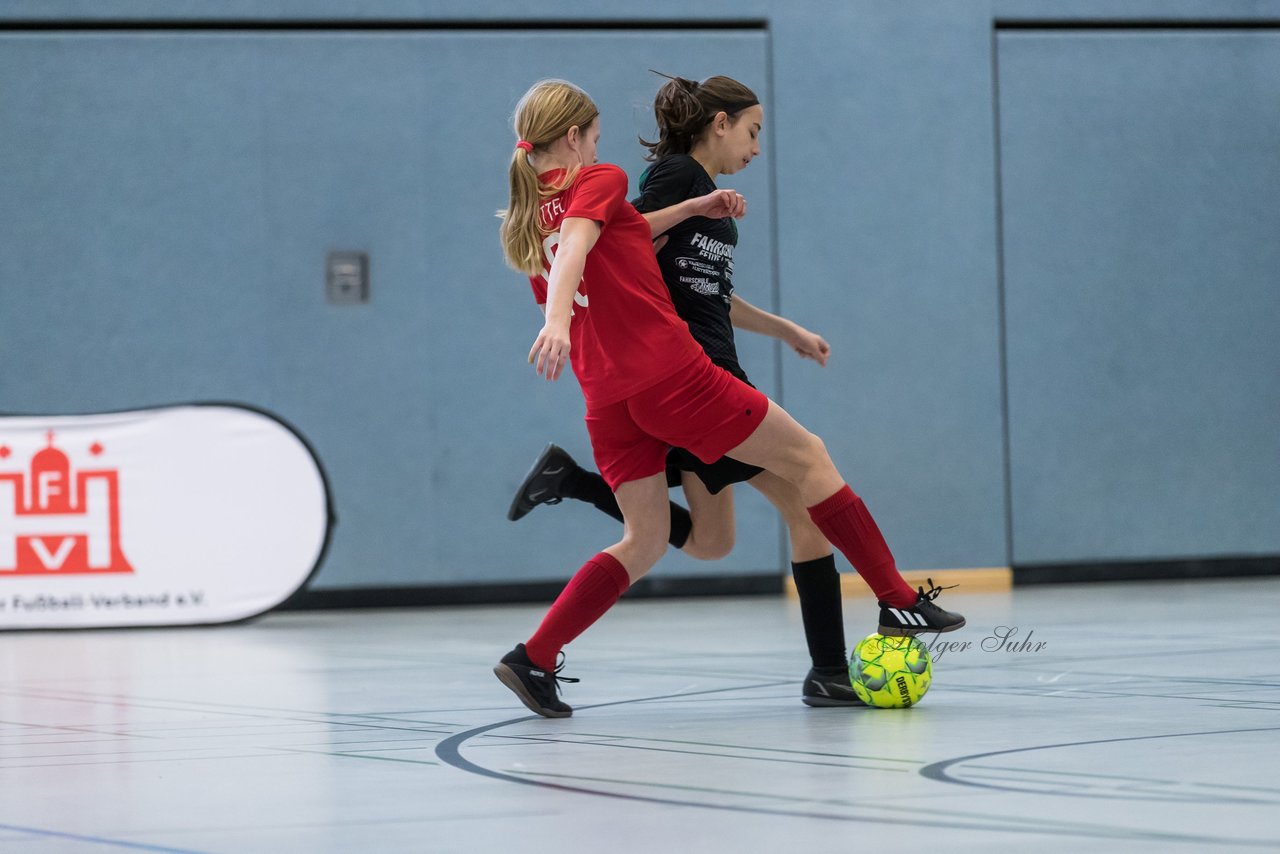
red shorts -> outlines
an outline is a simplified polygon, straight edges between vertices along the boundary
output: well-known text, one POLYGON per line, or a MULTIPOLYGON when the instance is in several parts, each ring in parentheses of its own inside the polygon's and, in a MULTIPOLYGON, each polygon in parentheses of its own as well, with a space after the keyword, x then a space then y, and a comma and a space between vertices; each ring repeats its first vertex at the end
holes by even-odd
POLYGON ((620 402, 587 411, 585 419, 597 467, 610 488, 665 471, 668 447, 686 448, 706 463, 718 460, 752 434, 764 418, 770 401, 763 393, 736 378, 704 356, 675 375, 620 402))

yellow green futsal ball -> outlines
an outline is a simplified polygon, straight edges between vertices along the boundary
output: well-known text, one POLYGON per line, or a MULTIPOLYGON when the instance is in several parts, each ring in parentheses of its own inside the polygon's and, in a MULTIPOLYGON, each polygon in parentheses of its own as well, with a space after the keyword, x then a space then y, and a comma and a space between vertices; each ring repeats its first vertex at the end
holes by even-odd
POLYGON ((926 646, 914 637, 892 637, 875 633, 864 638, 855 648, 850 661, 850 675, 853 689, 859 698, 868 705, 883 708, 909 708, 923 698, 931 683, 931 658, 926 646))

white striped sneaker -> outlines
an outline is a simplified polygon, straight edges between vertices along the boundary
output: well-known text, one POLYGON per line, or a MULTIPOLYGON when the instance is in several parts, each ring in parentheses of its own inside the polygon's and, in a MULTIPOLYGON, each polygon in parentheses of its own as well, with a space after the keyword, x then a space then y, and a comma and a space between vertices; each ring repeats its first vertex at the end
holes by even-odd
POLYGON ((878 631, 885 636, 910 636, 926 632, 948 632, 964 627, 966 620, 961 614, 946 611, 932 602, 944 588, 935 586, 932 579, 928 579, 929 589, 919 588, 916 602, 910 607, 897 607, 883 601, 879 602, 880 610, 878 631))

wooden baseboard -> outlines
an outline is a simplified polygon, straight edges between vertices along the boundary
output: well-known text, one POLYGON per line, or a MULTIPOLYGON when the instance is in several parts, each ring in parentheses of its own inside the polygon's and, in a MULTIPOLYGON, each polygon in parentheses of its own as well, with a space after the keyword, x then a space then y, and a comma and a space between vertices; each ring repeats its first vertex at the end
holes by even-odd
MULTIPOLYGON (((931 578, 937 586, 957 585, 954 590, 949 590, 948 594, 1001 592, 1010 590, 1013 585, 1013 573, 1010 567, 924 570, 916 571, 908 570, 901 573, 911 587, 927 586, 927 579, 931 578)), ((870 587, 854 573, 841 573, 841 591, 843 598, 872 597, 870 587)), ((794 579, 788 576, 784 583, 786 596, 797 597, 794 579)))

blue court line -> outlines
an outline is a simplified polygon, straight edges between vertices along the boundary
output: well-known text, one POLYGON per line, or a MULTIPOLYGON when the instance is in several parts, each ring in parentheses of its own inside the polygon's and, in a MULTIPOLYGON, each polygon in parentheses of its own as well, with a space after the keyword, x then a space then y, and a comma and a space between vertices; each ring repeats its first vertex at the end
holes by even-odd
MULTIPOLYGON (((84 835, 0 823, 0 830, 15 831, 43 837, 69 839, 84 842, 125 848, 142 851, 161 852, 165 854, 208 854, 190 849, 180 849, 84 835)), ((0 841, 0 846, 5 844, 0 841)))

